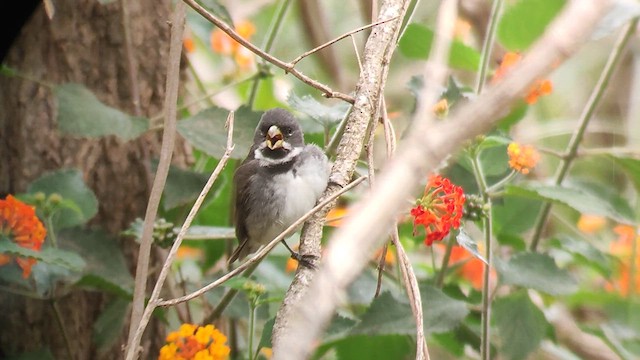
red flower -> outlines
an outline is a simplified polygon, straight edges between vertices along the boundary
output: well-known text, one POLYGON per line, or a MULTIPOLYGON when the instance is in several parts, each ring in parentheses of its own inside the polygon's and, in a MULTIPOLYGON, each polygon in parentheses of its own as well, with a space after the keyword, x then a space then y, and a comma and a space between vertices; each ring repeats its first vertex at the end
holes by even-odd
POLYGON ((426 236, 424 241, 427 246, 431 246, 434 241, 440 241, 449 234, 451 228, 459 228, 464 206, 465 198, 464 193, 462 188, 451 183, 449 179, 441 177, 440 175, 435 175, 430 177, 422 198, 417 201, 416 205, 411 211, 411 215, 414 219, 414 234, 415 236, 417 226, 421 225, 425 228, 426 236))
MULTIPOLYGON (((37 218, 34 208, 21 202, 9 194, 5 200, 0 200, 0 235, 5 236, 18 245, 24 248, 39 251, 46 237, 46 230, 41 221, 37 218)), ((16 257, 16 261, 23 271, 23 277, 26 278, 30 275, 31 267, 37 262, 36 259, 30 258, 16 257)), ((8 263, 12 259, 8 254, 0 254, 0 266, 8 263)))

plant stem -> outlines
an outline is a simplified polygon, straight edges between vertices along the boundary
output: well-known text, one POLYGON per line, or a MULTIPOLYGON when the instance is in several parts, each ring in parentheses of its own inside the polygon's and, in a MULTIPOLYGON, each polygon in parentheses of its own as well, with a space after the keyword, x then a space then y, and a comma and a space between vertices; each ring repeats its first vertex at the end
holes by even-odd
POLYGON ((248 348, 249 354, 248 359, 252 359, 254 358, 253 353, 253 343, 254 333, 256 308, 257 308, 255 301, 250 301, 250 312, 249 325, 248 344, 248 348))
POLYGON ((472 155, 473 172, 480 190, 483 201, 487 210, 486 216, 483 219, 483 223, 485 243, 485 257, 487 262, 483 267, 482 311, 481 330, 481 359, 486 360, 490 360, 490 324, 491 308, 490 285, 490 276, 492 260, 492 249, 491 245, 492 233, 492 204, 488 192, 488 188, 481 166, 479 159, 479 153, 474 151, 472 155))
MULTIPOLYGON (((561 185, 568 173, 569 169, 577 155, 578 148, 583 138, 586 128, 593 116, 596 110, 614 72, 622 57, 623 51, 633 34, 638 23, 638 18, 634 18, 627 26, 616 42, 594 89, 581 115, 579 126, 574 132, 565 152, 555 176, 554 181, 554 185, 561 185)), ((530 246, 530 250, 534 252, 536 251, 549 214, 551 209, 552 203, 545 203, 536 220, 530 246)))
POLYGON ((50 214, 49 216, 46 216, 45 220, 47 229, 47 233, 49 236, 49 240, 50 238, 53 247, 56 248, 58 247, 57 238, 53 224, 52 217, 50 214))
POLYGON ((438 288, 442 288, 445 275, 448 267, 453 246, 455 245, 455 236, 451 233, 450 233, 446 247, 445 253, 442 262, 437 278, 435 283, 438 288))
MULTIPOLYGON (((292 0, 283 0, 282 4, 278 9, 275 18, 270 27, 269 33, 266 40, 263 48, 265 52, 269 53, 271 50, 277 34, 283 22, 286 13, 292 0)), ((250 108, 253 108, 260 82, 263 76, 257 76, 252 83, 251 90, 249 95, 248 104, 250 108)), ((267 66, 266 62, 265 60, 262 66, 267 66)), ((258 71, 262 73, 262 70, 258 71)))
POLYGON ((481 93, 486 82, 486 75, 489 65, 494 42, 496 28, 498 16, 502 7, 503 0, 494 0, 492 7, 486 35, 484 41, 481 55, 476 88, 476 95, 481 93))
POLYGON ((62 316, 59 308, 55 299, 53 299, 50 303, 52 307, 55 316, 54 316, 59 327, 62 335, 64 339, 65 344, 69 359, 74 359, 70 339, 67 332, 63 322, 62 316))

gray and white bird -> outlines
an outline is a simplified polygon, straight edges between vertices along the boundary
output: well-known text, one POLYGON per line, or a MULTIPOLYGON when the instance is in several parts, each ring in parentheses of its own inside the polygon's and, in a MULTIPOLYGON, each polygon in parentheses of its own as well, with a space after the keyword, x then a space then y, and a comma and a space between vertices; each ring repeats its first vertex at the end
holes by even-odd
MULTIPOLYGON (((327 157, 318 146, 311 144, 305 145, 302 131, 298 122, 294 116, 284 109, 274 108, 264 113, 255 131, 253 144, 246 158, 234 173, 235 197, 235 231, 239 244, 229 259, 229 263, 244 258, 272 240, 313 207, 327 186, 330 169, 327 157)), ((300 257, 283 241, 294 257, 300 257)))

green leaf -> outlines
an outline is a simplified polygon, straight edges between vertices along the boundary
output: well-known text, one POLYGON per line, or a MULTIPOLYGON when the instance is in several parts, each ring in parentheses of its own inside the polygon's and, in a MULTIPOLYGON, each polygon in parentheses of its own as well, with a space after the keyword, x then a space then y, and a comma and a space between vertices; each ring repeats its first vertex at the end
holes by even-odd
POLYGON ((288 97, 287 101, 292 108, 307 115, 312 121, 305 121, 305 119, 300 119, 304 133, 316 133, 323 132, 325 128, 330 128, 342 121, 351 106, 343 101, 333 106, 329 106, 322 104, 309 95, 304 95, 300 98, 292 91, 288 97))
MULTIPOLYGON (((163 209, 166 211, 181 206, 190 204, 194 202, 200 194, 210 175, 191 170, 183 169, 172 165, 169 170, 163 195, 163 209)), ((219 177, 213 185, 207 196, 209 200, 214 199, 219 193, 219 191, 224 185, 225 178, 219 177)), ((152 171, 155 173, 157 169, 157 161, 152 161, 152 171)))
POLYGON ((446 332, 453 329, 460 324, 469 313, 466 303, 462 301, 454 299, 445 294, 441 290, 429 285, 423 285, 420 287, 421 293, 421 297, 423 308, 425 327, 425 334, 446 332))
POLYGON ((566 270, 558 268, 553 258, 545 254, 533 253, 518 253, 507 262, 496 260, 495 265, 503 283, 520 286, 533 289, 547 293, 551 295, 562 295, 569 294, 577 290, 577 283, 566 270))
POLYGON ((585 186, 578 187, 547 185, 535 182, 530 182, 519 186, 515 185, 509 185, 505 188, 506 194, 531 198, 549 201, 553 203, 565 205, 581 213, 595 215, 603 216, 624 224, 634 224, 635 218, 629 206, 618 197, 617 199, 608 198, 603 194, 598 194, 596 190, 590 189, 585 186))
POLYGON ((522 100, 520 100, 515 104, 507 115, 500 119, 497 123, 497 128, 505 132, 509 132, 512 127, 516 124, 520 122, 526 115, 529 108, 528 104, 522 100))
POLYGON ((126 141, 136 138, 149 129, 149 119, 131 116, 100 102, 90 90, 79 84, 71 83, 54 86, 54 93, 56 98, 58 111, 57 121, 59 130, 70 135, 92 137, 100 137, 114 135, 126 141))
POLYGON ((93 325, 93 330, 92 337, 93 343, 97 346, 98 352, 103 353, 110 350, 116 342, 120 338, 126 317, 128 313, 130 301, 122 298, 116 298, 103 310, 93 325))
POLYGON ((76 207, 62 207, 53 215, 53 225, 55 229, 59 229, 71 227, 84 224, 96 215, 98 210, 98 202, 96 197, 92 190, 87 187, 84 182, 80 171, 76 169, 63 169, 57 171, 45 174, 30 184, 27 190, 28 193, 33 194, 39 192, 43 192, 46 196, 56 193, 62 196, 64 200, 69 200, 75 203, 76 207))
POLYGON ((508 359, 525 359, 531 352, 537 348, 544 337, 549 326, 542 312, 532 303, 525 290, 523 290, 498 299, 493 304, 492 309, 493 319, 499 333, 502 353, 508 359))
POLYGON ((358 336, 352 336, 335 343, 334 347, 337 355, 337 360, 377 360, 400 359, 407 359, 415 355, 415 342, 410 336, 394 335, 379 336, 362 335, 358 336))
POLYGON ((478 151, 480 151, 491 148, 498 147, 504 147, 508 145, 512 140, 506 137, 498 135, 490 135, 485 137, 484 137, 480 143, 477 147, 478 151))
POLYGON ((215 0, 198 0, 198 4, 199 3, 210 12, 216 16, 221 19, 227 24, 233 27, 234 25, 232 18, 226 7, 222 5, 219 1, 215 0))
POLYGON ((606 278, 610 277, 612 273, 612 265, 615 258, 612 256, 598 249, 586 241, 572 238, 568 236, 559 236, 561 237, 550 239, 549 244, 561 251, 569 252, 580 264, 584 264, 594 269, 606 278))
POLYGON ((505 195, 500 202, 496 201, 492 207, 494 232, 497 234, 520 234, 528 230, 534 225, 538 211, 541 205, 540 201, 534 199, 505 195))
POLYGON ((610 155, 606 156, 611 159, 616 163, 622 167, 637 190, 640 191, 640 159, 625 156, 610 155))
POLYGON ((101 289, 117 294, 124 297, 130 297, 133 289, 133 278, 129 272, 127 264, 115 238, 113 238, 102 231, 96 230, 90 230, 74 228, 63 231, 59 234, 59 247, 76 252, 82 256, 87 264, 82 273, 82 278, 78 281, 77 285, 101 289))
MULTIPOLYGON (((225 109, 217 107, 211 107, 200 112, 195 115, 179 121, 177 127, 178 132, 190 143, 195 147, 218 159, 222 157, 226 149, 227 137, 227 132, 225 128, 226 121, 229 111, 225 109)), ((249 149, 253 143, 253 135, 262 113, 252 111, 244 105, 235 112, 233 140, 235 147, 231 157, 235 159, 242 159, 246 156, 249 149)))
POLYGON ((80 271, 86 266, 85 261, 76 253, 52 247, 46 247, 39 251, 26 248, 20 246, 6 238, 0 238, 0 253, 29 258, 33 258, 41 262, 60 266, 73 271, 80 271))
MULTIPOLYGON (((400 52, 405 56, 411 59, 428 59, 434 35, 432 30, 420 24, 413 23, 408 25, 399 43, 400 52)), ((457 40, 454 40, 451 45, 449 61, 449 65, 458 69, 474 71, 478 69, 480 57, 479 52, 472 48, 457 40)))
POLYGON ((543 34, 547 26, 555 17, 565 5, 565 0, 520 0, 506 7, 497 28, 497 35, 498 41, 508 49, 512 51, 524 51, 543 34))

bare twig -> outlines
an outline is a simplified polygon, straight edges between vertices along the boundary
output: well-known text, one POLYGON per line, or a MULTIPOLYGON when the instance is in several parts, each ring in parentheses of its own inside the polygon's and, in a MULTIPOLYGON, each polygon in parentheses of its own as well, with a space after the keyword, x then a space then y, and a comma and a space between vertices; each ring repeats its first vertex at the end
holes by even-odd
POLYGON ((256 46, 239 35, 234 29, 219 18, 208 11, 193 0, 182 0, 206 19, 211 22, 236 41, 241 45, 265 60, 270 63, 282 69, 296 77, 304 83, 323 92, 323 96, 329 98, 338 98, 350 103, 354 103, 354 99, 352 96, 332 90, 330 87, 311 78, 294 68, 292 64, 283 61, 263 51, 256 46))
MULTIPOLYGON (((227 121, 227 143, 225 152, 196 200, 183 224, 183 225, 174 242, 164 263, 146 307, 137 327, 135 333, 127 350, 126 360, 134 360, 137 356, 137 352, 133 350, 138 346, 140 340, 153 312, 158 305, 160 293, 167 277, 172 263, 188 229, 200 208, 205 198, 229 159, 234 147, 232 140, 233 133, 234 113, 230 111, 227 121)), ((182 3, 178 3, 178 7, 183 7, 182 3)))
POLYGON ((143 314, 150 255, 152 240, 153 228, 159 205, 171 162, 176 134, 176 109, 178 96, 179 74, 179 68, 182 46, 186 9, 185 5, 177 4, 172 17, 171 37, 167 70, 166 89, 164 106, 165 112, 164 130, 158 166, 150 194, 142 230, 141 241, 137 263, 131 319, 126 352, 130 360, 134 359, 138 353, 139 338, 135 339, 143 314))
POLYGON ((401 271, 407 294, 409 298, 416 325, 416 342, 417 344, 416 359, 430 359, 424 332, 424 320, 422 308, 422 301, 418 283, 410 261, 400 241, 396 223, 395 221, 391 236, 391 240, 396 248, 401 271))
MULTIPOLYGON (((548 72, 577 50, 585 40, 610 4, 610 0, 590 1, 570 1, 524 59, 500 83, 493 85, 473 101, 463 105, 447 122, 440 122, 431 127, 428 121, 415 121, 397 154, 377 175, 377 184, 372 192, 356 204, 347 220, 333 235, 323 255, 323 263, 308 284, 308 288, 299 297, 294 308, 287 313, 287 331, 278 339, 274 339, 274 355, 276 359, 305 359, 333 314, 336 307, 343 299, 345 289, 365 267, 371 255, 383 240, 398 213, 406 206, 406 199, 418 190, 419 182, 428 171, 434 168, 450 154, 458 150, 464 142, 492 128, 499 119, 501 113, 523 94, 536 79, 548 72)), ((388 11, 383 3, 381 13, 388 11)), ((353 111, 360 111, 358 102, 353 111)))
POLYGON ((380 21, 366 25, 343 34, 317 47, 302 54, 289 63, 293 67, 300 61, 306 57, 331 45, 345 38, 362 31, 385 23, 396 19, 398 17, 391 17, 393 18, 384 19, 380 21))
POLYGON ((307 220, 311 216, 344 193, 350 190, 362 182, 367 177, 360 177, 352 182, 330 197, 319 203, 316 206, 306 213, 265 246, 253 256, 239 266, 210 284, 202 288, 187 295, 174 299, 158 301, 157 305, 164 307, 175 305, 198 297, 236 276, 248 268, 253 264, 258 262, 268 254, 276 245, 290 234, 299 226, 307 220))

